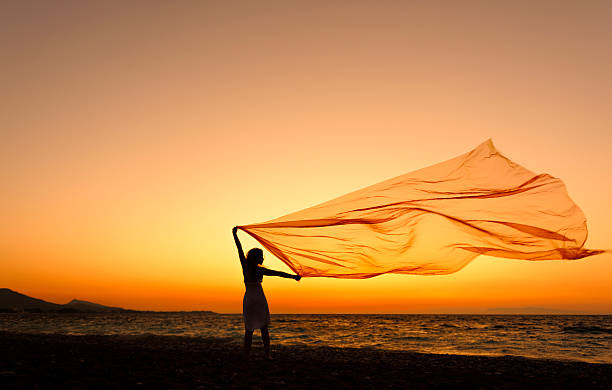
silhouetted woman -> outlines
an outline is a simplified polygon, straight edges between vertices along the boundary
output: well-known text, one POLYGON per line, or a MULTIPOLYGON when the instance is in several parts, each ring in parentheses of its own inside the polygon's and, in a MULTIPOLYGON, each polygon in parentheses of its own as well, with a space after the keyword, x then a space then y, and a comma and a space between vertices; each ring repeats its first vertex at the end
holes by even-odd
POLYGON ((243 300, 243 318, 245 326, 244 347, 245 356, 249 357, 252 341, 252 336, 255 329, 261 329, 261 334, 265 352, 265 357, 270 360, 270 342, 268 328, 270 317, 267 301, 261 285, 264 275, 269 276, 277 276, 294 279, 298 281, 302 278, 298 275, 292 275, 284 272, 267 269, 261 265, 263 262, 263 251, 258 248, 250 249, 245 259, 242 247, 237 235, 237 227, 233 227, 232 231, 238 251, 243 273, 246 290, 243 300))

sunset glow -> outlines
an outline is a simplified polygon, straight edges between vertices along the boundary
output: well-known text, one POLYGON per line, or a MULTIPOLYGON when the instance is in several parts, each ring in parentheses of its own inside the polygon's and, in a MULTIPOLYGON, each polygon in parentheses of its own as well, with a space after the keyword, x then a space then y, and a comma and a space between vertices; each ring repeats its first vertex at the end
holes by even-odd
MULTIPOLYGON (((490 138, 501 152, 526 168, 563 179, 570 196, 586 215, 589 232, 586 248, 609 249, 612 235, 612 155, 612 45, 612 5, 608 2, 542 2, 521 8, 484 1, 444 7, 430 3, 371 5, 364 3, 301 4, 245 2, 240 8, 221 2, 155 2, 109 7, 102 3, 67 1, 56 4, 42 2, 34 8, 22 3, 1 7, 0 24, 3 53, 0 161, 0 286, 60 304, 75 298, 132 309, 157 310, 207 310, 239 314, 245 287, 230 228, 272 219, 461 154, 490 138)), ((263 281, 272 313, 483 313, 492 308, 538 307, 556 311, 612 314, 612 256, 610 252, 580 260, 534 262, 479 256, 458 273, 438 276, 385 275, 363 280, 304 278, 299 282, 268 277, 263 281)), ((264 266, 289 272, 286 265, 266 251, 264 266)), ((240 232, 245 251, 258 243, 240 232)))

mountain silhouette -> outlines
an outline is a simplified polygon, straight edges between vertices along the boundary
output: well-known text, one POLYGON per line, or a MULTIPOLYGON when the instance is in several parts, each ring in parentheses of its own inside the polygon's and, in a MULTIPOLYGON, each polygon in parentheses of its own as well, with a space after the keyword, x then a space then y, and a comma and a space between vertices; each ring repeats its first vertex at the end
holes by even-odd
POLYGON ((0 288, 0 312, 113 312, 132 311, 117 307, 111 307, 91 302, 74 299, 66 304, 58 304, 31 297, 6 288, 0 288))
POLYGON ((118 307, 111 307, 91 302, 81 300, 73 299, 73 300, 62 306, 66 308, 72 308, 79 311, 107 312, 112 311, 124 311, 125 309, 118 307))
POLYGON ((0 288, 0 310, 5 311, 58 311, 62 309, 63 305, 47 302, 40 299, 33 298, 6 288, 0 288))

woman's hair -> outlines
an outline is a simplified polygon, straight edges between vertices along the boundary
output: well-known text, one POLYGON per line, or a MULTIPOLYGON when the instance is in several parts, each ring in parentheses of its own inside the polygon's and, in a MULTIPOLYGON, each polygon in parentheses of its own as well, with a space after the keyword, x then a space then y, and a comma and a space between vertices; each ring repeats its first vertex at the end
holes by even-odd
POLYGON ((262 249, 258 248, 253 248, 249 250, 247 254, 246 259, 247 266, 252 267, 258 264, 262 264, 263 262, 263 253, 262 249))

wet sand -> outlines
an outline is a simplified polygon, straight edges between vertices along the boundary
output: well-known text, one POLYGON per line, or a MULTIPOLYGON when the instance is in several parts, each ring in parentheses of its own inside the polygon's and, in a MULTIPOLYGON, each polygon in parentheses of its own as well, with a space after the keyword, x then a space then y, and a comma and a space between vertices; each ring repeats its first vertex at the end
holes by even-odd
POLYGON ((258 389, 310 389, 315 388, 350 389, 354 388, 375 389, 606 389, 612 388, 612 365, 532 359, 506 356, 492 357, 422 354, 417 353, 348 348, 273 346, 274 361, 268 362, 262 358, 263 351, 259 340, 254 342, 252 357, 246 361, 242 356, 239 340, 161 336, 78 336, 10 333, 0 332, 0 389, 79 389, 88 388, 111 389, 212 389, 235 388, 258 389))

